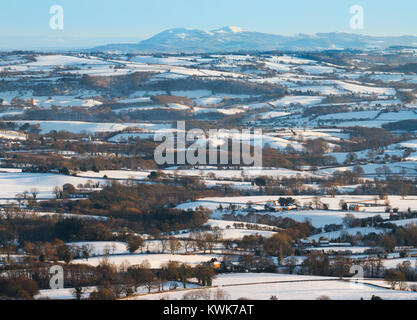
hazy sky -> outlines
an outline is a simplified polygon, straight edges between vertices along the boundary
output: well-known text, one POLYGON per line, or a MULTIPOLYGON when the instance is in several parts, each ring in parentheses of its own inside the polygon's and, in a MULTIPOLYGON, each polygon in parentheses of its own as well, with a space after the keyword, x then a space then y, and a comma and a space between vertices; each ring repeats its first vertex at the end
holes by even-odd
POLYGON ((246 30, 288 35, 300 33, 310 33, 339 31, 352 32, 373 35, 417 35, 417 0, 293 0, 289 1, 281 0, 0 0, 0 48, 49 47, 64 47, 89 46, 111 42, 135 42, 149 37, 168 28, 181 27, 196 29, 210 30, 229 25, 238 26, 246 30), (350 30, 349 23, 351 16, 349 10, 352 5, 362 5, 364 9, 364 30, 350 30), (51 5, 61 5, 64 10, 64 30, 51 30, 49 23, 51 16, 49 12, 51 5))

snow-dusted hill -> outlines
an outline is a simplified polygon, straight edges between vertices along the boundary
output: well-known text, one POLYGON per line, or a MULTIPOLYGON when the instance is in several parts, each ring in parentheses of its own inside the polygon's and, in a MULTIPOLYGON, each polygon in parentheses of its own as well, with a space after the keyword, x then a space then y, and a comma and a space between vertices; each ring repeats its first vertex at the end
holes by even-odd
POLYGON ((314 35, 301 34, 294 36, 286 36, 249 31, 245 31, 238 27, 228 26, 223 28, 209 31, 181 28, 168 29, 148 39, 135 44, 111 44, 94 48, 94 50, 111 51, 140 52, 167 52, 171 53, 182 52, 205 52, 224 51, 257 50, 261 51, 283 49, 299 50, 318 49, 333 49, 338 48, 342 49, 353 48, 361 49, 380 48, 385 48, 394 45, 412 45, 416 43, 417 38, 412 36, 392 37, 374 37, 370 36, 337 32, 329 33, 322 33, 314 35))

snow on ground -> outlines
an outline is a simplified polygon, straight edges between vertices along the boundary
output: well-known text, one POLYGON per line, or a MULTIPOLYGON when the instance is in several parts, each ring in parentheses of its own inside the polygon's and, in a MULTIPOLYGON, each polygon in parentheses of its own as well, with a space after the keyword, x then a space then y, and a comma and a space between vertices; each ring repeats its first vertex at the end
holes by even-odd
MULTIPOLYGON (((275 212, 257 212, 260 214, 267 214, 272 215, 277 217, 288 218, 292 219, 298 222, 303 222, 310 221, 313 226, 317 228, 323 227, 329 224, 342 224, 345 217, 348 212, 329 211, 319 210, 314 210, 310 211, 304 211, 282 212, 283 213, 275 212)), ((371 217, 380 214, 366 213, 355 213, 354 216, 360 219, 371 217)), ((225 212, 214 211, 213 217, 221 217, 225 212)), ((236 212, 243 215, 246 213, 241 211, 236 212)), ((388 214, 385 216, 388 217, 388 214)))
POLYGON ((323 115, 316 118, 317 121, 340 120, 355 120, 372 119, 376 118, 380 112, 378 111, 359 111, 355 112, 348 112, 329 114, 323 115))
MULTIPOLYGON (((253 300, 268 300, 271 296, 275 296, 280 300, 314 300, 322 296, 326 296, 333 300, 359 300, 362 298, 369 301, 373 295, 379 296, 384 299, 391 300, 408 299, 413 300, 417 299, 417 292, 412 292, 396 291, 377 287, 372 285, 364 284, 356 284, 328 277, 305 276, 276 274, 247 274, 237 274, 219 275, 214 281, 213 286, 220 286, 227 294, 229 299, 234 300, 241 298, 245 298, 253 300)), ((130 299, 140 300, 145 299, 154 300, 158 300, 163 297, 169 300, 181 300, 185 292, 169 292, 157 294, 139 296, 130 299)), ((217 288, 208 289, 214 294, 217 288)))
MULTIPOLYGON (((235 221, 219 220, 209 219, 207 223, 204 225, 208 225, 213 228, 216 227, 217 227, 223 230, 228 229, 228 227, 229 227, 233 228, 233 224, 236 223, 240 223, 239 221, 235 221)), ((273 227, 268 225, 262 224, 257 224, 247 223, 251 225, 255 225, 260 228, 263 228, 271 230, 275 228, 273 227)))
POLYGON ((271 112, 260 113, 262 114, 258 114, 254 117, 259 117, 261 119, 266 120, 274 118, 282 117, 292 114, 287 112, 283 112, 269 111, 271 112))
POLYGON ((407 261, 408 261, 411 263, 411 267, 413 268, 417 268, 417 257, 405 257, 407 258, 388 259, 384 260, 383 263, 384 267, 387 268, 396 268, 398 264, 402 264, 407 261))
POLYGON ((200 97, 196 99, 195 100, 197 104, 202 106, 211 105, 215 105, 223 101, 223 100, 232 99, 244 99, 252 97, 250 95, 240 94, 215 94, 213 95, 211 94, 205 97, 200 97))
POLYGON ((398 226, 408 226, 414 224, 412 225, 417 225, 417 218, 413 218, 415 219, 407 219, 391 221, 389 222, 398 226))
POLYGON ((253 178, 262 176, 275 177, 273 178, 282 177, 295 177, 298 175, 308 176, 312 176, 309 172, 298 171, 282 168, 272 169, 268 169, 248 168, 244 170, 220 170, 216 169, 206 168, 207 169, 193 170, 194 169, 186 170, 179 169, 171 170, 163 170, 164 173, 169 174, 176 174, 180 176, 194 176, 207 177, 213 175, 217 179, 241 179, 242 177, 253 178))
MULTIPOLYGON (((71 300, 75 299, 74 292, 74 288, 65 288, 61 289, 47 289, 39 290, 39 294, 34 297, 37 300, 51 299, 54 300, 71 300)), ((84 290, 85 290, 83 295, 82 296, 84 299, 89 297, 92 292, 96 290, 96 287, 85 287, 84 290)))
POLYGON ((138 62, 142 63, 157 64, 169 65, 178 66, 186 66, 198 64, 198 62, 189 61, 191 60, 191 59, 187 57, 182 58, 180 57, 164 57, 160 58, 151 56, 143 56, 139 55, 130 59, 130 61, 138 62))
MULTIPOLYGON (((398 174, 410 176, 416 176, 417 172, 417 162, 413 161, 404 161, 402 162, 393 162, 385 164, 375 163, 370 163, 362 165, 358 165, 363 169, 363 175, 376 176, 383 179, 387 175, 398 174), (385 167, 389 169, 389 171, 385 171, 385 167)), ((318 173, 327 175, 332 174, 337 171, 344 171, 353 170, 355 166, 350 166, 348 167, 339 167, 323 169, 318 170, 318 173)))
POLYGON ((244 236, 257 235, 261 236, 265 238, 269 238, 275 234, 275 232, 258 230, 254 230, 236 229, 232 228, 234 229, 227 229, 222 231, 223 239, 227 240, 231 240, 242 239, 244 236))
POLYGON ((273 56, 267 59, 269 61, 270 61, 282 64, 290 64, 294 65, 305 64, 316 64, 316 61, 298 57, 287 55, 283 55, 281 56, 273 56))
POLYGON ((131 127, 135 127, 145 129, 153 130, 164 129, 168 129, 172 126, 168 124, 139 123, 125 123, 121 124, 117 123, 96 123, 92 122, 70 121, 33 121, 20 121, 16 122, 20 125, 23 125, 24 123, 35 124, 40 124, 41 133, 48 133, 53 130, 60 131, 69 131, 74 133, 89 132, 95 133, 96 132, 108 132, 121 131, 127 128, 131 127))
POLYGON ((0 118, 6 117, 10 117, 20 115, 21 115, 25 112, 22 110, 16 110, 10 109, 12 110, 8 109, 10 110, 4 112, 0 112, 0 118))
MULTIPOLYGON (((211 197, 198 199, 198 201, 181 204, 178 206, 189 206, 194 207, 200 205, 206 206, 210 209, 216 209, 221 203, 224 208, 230 204, 232 204, 245 207, 248 202, 263 205, 272 200, 278 200, 283 195, 270 195, 268 196, 251 196, 229 197, 211 197)), ((385 201, 378 198, 376 200, 374 195, 337 195, 333 197, 331 196, 312 196, 307 195, 303 196, 291 196, 295 199, 302 205, 312 202, 316 198, 329 206, 330 212, 333 210, 338 212, 340 200, 344 200, 345 202, 362 203, 368 203, 381 205, 383 210, 385 210, 385 201)), ((414 196, 407 196, 403 198, 400 196, 395 196, 391 195, 387 197, 392 207, 399 208, 400 211, 407 211, 409 207, 413 210, 417 210, 417 198, 414 196)), ((378 213, 381 213, 379 209, 381 207, 368 207, 378 213)), ((359 214, 364 212, 348 212, 354 214, 359 214)))
POLYGON ((153 140, 155 136, 155 134, 154 133, 136 132, 133 132, 129 133, 121 133, 116 135, 109 139, 107 140, 110 142, 115 142, 126 141, 130 139, 130 138, 134 139, 139 138, 145 140, 153 140))
MULTIPOLYGON (((246 229, 246 227, 242 228, 235 228, 233 224, 238 224, 241 222, 235 221, 217 220, 209 219, 205 225, 209 225, 212 228, 218 227, 221 230, 222 238, 226 240, 232 240, 241 239, 245 236, 254 235, 256 234, 266 238, 273 236, 277 231, 272 231, 273 227, 267 225, 257 224, 249 224, 252 225, 256 225, 258 229, 246 229)), ((187 238, 193 235, 190 233, 183 233, 178 236, 182 238, 187 238)), ((244 223, 245 226, 248 223, 244 223)))
POLYGON ((197 114, 212 113, 220 113, 226 115, 232 115, 245 112, 246 106, 242 106, 239 108, 240 107, 224 108, 218 108, 198 107, 193 107, 193 113, 197 115, 197 114))
POLYGON ((306 73, 315 75, 318 74, 323 74, 332 73, 338 71, 343 71, 343 70, 332 67, 324 66, 320 66, 304 65, 300 65, 296 68, 300 68, 306 73))
POLYGON ((325 97, 319 96, 287 96, 285 97, 275 101, 271 102, 274 106, 288 106, 292 104, 299 104, 305 106, 312 106, 320 103, 324 98, 325 97))
POLYGON ((127 244, 123 242, 109 241, 91 241, 89 242, 71 242, 66 244, 74 249, 81 249, 82 246, 87 245, 92 249, 91 256, 105 255, 107 253, 112 255, 117 254, 128 254, 128 248, 127 244))
POLYGON ((20 141, 26 140, 26 135, 23 134, 19 132, 15 131, 0 131, 0 139, 11 140, 22 140, 20 141))
POLYGON ((308 220, 310 221, 314 227, 323 227, 329 224, 342 224, 344 219, 348 213, 352 214, 356 218, 363 219, 377 215, 381 215, 386 218, 388 218, 389 214, 372 213, 356 212, 333 211, 319 210, 312 211, 296 211, 279 214, 277 216, 287 217, 292 219, 298 222, 304 222, 308 220))
MULTIPOLYGON (((67 67, 87 68, 93 66, 108 66, 111 64, 107 62, 93 57, 84 58, 66 55, 40 55, 35 57, 36 61, 24 64, 20 64, 11 66, 6 66, 15 71, 51 71, 57 67, 62 67, 69 68, 67 67)), ((3 69, 7 67, 2 67, 0 70, 5 70, 3 69)))
POLYGON ((98 172, 90 171, 82 172, 78 172, 77 175, 79 177, 99 179, 105 177, 109 179, 118 179, 122 180, 127 179, 144 180, 148 177, 150 173, 147 171, 138 171, 118 170, 103 170, 98 172))
POLYGON ((272 282, 291 281, 300 281, 323 280, 338 279, 335 277, 326 277, 306 275, 279 274, 272 273, 235 273, 231 274, 222 274, 217 277, 213 280, 213 286, 221 286, 239 284, 244 284, 272 282))
POLYGON ((181 104, 173 103, 169 103, 168 106, 170 109, 175 110, 189 110, 190 108, 191 107, 181 104))
MULTIPOLYGON (((30 211, 28 212, 18 213, 19 216, 25 215, 33 215, 41 217, 48 216, 53 217, 74 218, 87 220, 91 219, 104 221, 108 219, 109 218, 102 216, 90 215, 76 214, 66 213, 48 212, 44 212, 30 211)), ((0 201, 1 204, 7 204, 7 200, 6 202, 2 201, 0 201)))
MULTIPOLYGON (((75 186, 81 183, 84 184, 90 179, 64 175, 45 173, 36 173, 14 172, 9 172, 5 173, 0 173, 0 198, 14 199, 16 194, 28 191, 33 188, 37 188, 39 191, 38 198, 51 198, 55 197, 52 192, 54 187, 57 186, 61 187, 67 183, 73 184, 75 186)), ((1 172, 4 169, 0 169, 1 172)))
POLYGON ((302 144, 296 141, 291 141, 281 137, 277 136, 273 133, 265 134, 260 133, 260 134, 255 133, 255 134, 247 132, 235 132, 228 130, 220 130, 216 132, 210 133, 208 137, 202 136, 197 142, 205 146, 206 146, 208 142, 211 146, 221 146, 225 144, 228 139, 232 139, 236 141, 241 141, 242 144, 261 146, 271 148, 280 149, 282 150, 286 148, 290 145, 296 150, 301 151, 303 148, 302 144))
POLYGON ((208 90, 181 90, 179 91, 173 91, 171 92, 173 96, 187 97, 191 99, 197 99, 199 98, 211 96, 212 92, 208 90))
POLYGON ((416 112, 410 110, 410 111, 389 112, 380 113, 382 114, 376 119, 383 121, 391 122, 396 121, 408 120, 417 118, 417 113, 414 113, 416 112))
POLYGON ((22 171, 22 169, 14 168, 0 168, 0 173, 21 173, 22 171))
MULTIPOLYGON (((323 227, 327 224, 342 224, 346 214, 351 214, 357 218, 362 219, 380 215, 384 219, 389 219, 389 213, 385 212, 384 200, 376 200, 378 207, 362 207, 359 212, 347 211, 340 211, 339 204, 342 199, 347 202, 360 203, 375 203, 375 196, 338 195, 334 197, 329 196, 319 197, 320 201, 328 205, 330 210, 306 210, 282 212, 264 212, 266 214, 272 214, 279 217, 287 217, 299 222, 310 220, 314 227, 323 227)), ((201 206, 213 211, 212 218, 221 218, 224 213, 230 213, 227 208, 231 204, 238 206, 237 213, 244 214, 248 212, 240 210, 245 208, 248 202, 252 202, 257 207, 262 208, 267 201, 276 200, 282 196, 258 196, 205 198, 192 202, 187 202, 176 206, 181 209, 196 208, 201 206), (223 211, 217 210, 220 204, 226 209, 223 211)), ((417 206, 416 198, 411 196, 403 198, 400 196, 389 196, 388 199, 393 208, 399 208, 400 211, 406 211, 410 208, 415 210, 417 206)), ((315 196, 292 196, 302 205, 306 205, 314 201, 315 196)), ((264 214, 261 211, 257 213, 264 214)))
POLYGON ((309 241, 314 240, 318 242, 320 238, 326 238, 330 240, 334 240, 338 239, 342 235, 349 235, 356 236, 357 234, 366 235, 371 233, 380 234, 384 233, 386 230, 381 228, 363 227, 360 227, 356 228, 350 228, 337 231, 321 233, 308 237, 309 241))
MULTIPOLYGON (((39 290, 39 294, 35 296, 36 300, 48 299, 55 300, 75 300, 74 292, 74 288, 64 288, 62 289, 47 289, 39 290)), ((167 281, 163 283, 163 287, 166 291, 167 289, 174 290, 179 290, 179 291, 183 289, 183 284, 177 281, 167 281)), ((96 290, 96 287, 83 287, 84 291, 82 295, 82 299, 88 299, 91 293, 96 290)), ((136 290, 135 294, 147 294, 149 289, 143 286, 138 286, 136 290)), ((196 284, 192 283, 187 283, 186 286, 187 289, 200 288, 200 286, 196 284)), ((156 292, 158 288, 153 288, 150 292, 156 292)), ((123 293, 121 296, 123 297, 123 293)))
POLYGON ((395 96, 396 92, 394 88, 389 88, 375 87, 369 84, 370 85, 364 85, 359 82, 347 82, 339 80, 323 80, 322 83, 327 84, 333 84, 340 88, 354 93, 361 94, 371 95, 374 94, 384 96, 395 96))
POLYGON ((380 127, 384 124, 397 121, 406 120, 417 118, 417 114, 413 111, 409 110, 405 111, 391 112, 382 112, 379 110, 369 110, 365 111, 357 111, 328 114, 317 117, 314 121, 325 121, 338 126, 345 127, 358 125, 365 126, 380 127))
MULTIPOLYGON (((220 257, 216 255, 212 255, 208 254, 204 255, 189 255, 167 254, 134 254, 128 255, 115 255, 107 257, 107 261, 113 264, 120 265, 126 263, 133 265, 137 265, 147 261, 150 263, 151 267, 157 269, 162 265, 170 261, 176 261, 180 263, 185 263, 193 266, 209 261, 214 258, 220 259, 220 257)), ((72 261, 72 263, 81 264, 87 264, 92 266, 96 266, 100 264, 103 260, 103 258, 99 257, 88 258, 88 261, 84 259, 77 259, 72 261)))
POLYGON ((371 249, 371 247, 348 246, 323 246, 321 247, 314 247, 306 248, 306 250, 315 251, 322 251, 327 253, 332 252, 341 252, 350 251, 354 254, 358 254, 366 252, 366 251, 371 249))
POLYGON ((149 103, 151 102, 151 98, 149 97, 133 97, 135 98, 123 99, 119 100, 116 102, 123 104, 131 104, 136 103, 149 102, 149 103))
POLYGON ((311 85, 312 86, 296 86, 289 88, 289 92, 298 91, 303 93, 310 92, 308 91, 321 95, 341 95, 345 93, 345 91, 344 90, 334 86, 330 86, 320 85, 315 86, 311 85))
POLYGON ((388 148, 393 148, 397 147, 404 148, 408 148, 412 149, 417 150, 417 140, 415 139, 411 139, 413 140, 409 140, 395 144, 388 146, 388 148))
POLYGON ((34 102, 36 106, 47 108, 51 108, 52 106, 69 107, 87 107, 85 108, 101 105, 102 102, 92 99, 82 99, 72 96, 54 96, 50 98, 48 97, 44 97, 34 96, 34 102))
POLYGON ((252 190, 254 191, 259 190, 259 186, 254 185, 250 182, 235 181, 225 180, 201 179, 207 187, 214 187, 225 186, 225 185, 229 186, 234 189, 243 190, 252 190))

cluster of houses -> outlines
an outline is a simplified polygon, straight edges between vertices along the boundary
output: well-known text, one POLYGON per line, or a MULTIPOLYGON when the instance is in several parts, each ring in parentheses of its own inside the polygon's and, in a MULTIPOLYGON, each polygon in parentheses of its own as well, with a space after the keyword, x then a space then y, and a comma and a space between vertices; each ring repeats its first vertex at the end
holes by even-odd
POLYGON ((268 201, 265 205, 265 210, 278 212, 283 211, 289 211, 298 210, 298 206, 297 205, 293 203, 291 204, 281 205, 279 201, 278 200, 276 201, 268 201))
POLYGON ((350 211, 358 212, 362 209, 360 208, 371 207, 383 207, 386 205, 384 204, 378 203, 376 200, 376 202, 373 200, 363 200, 365 201, 353 202, 349 202, 347 203, 349 212, 350 211))
POLYGON ((298 205, 292 198, 281 198, 278 200, 273 200, 266 202, 266 203, 262 201, 257 203, 248 203, 246 210, 250 212, 278 212, 291 211, 308 210, 312 210, 312 207, 302 206, 298 205))

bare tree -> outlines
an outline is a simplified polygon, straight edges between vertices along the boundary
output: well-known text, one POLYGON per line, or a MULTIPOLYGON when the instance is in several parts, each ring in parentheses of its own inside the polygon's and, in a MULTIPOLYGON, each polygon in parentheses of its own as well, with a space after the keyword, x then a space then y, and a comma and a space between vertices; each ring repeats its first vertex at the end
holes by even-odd
POLYGON ((162 238, 160 239, 161 245, 161 252, 164 253, 165 253, 166 250, 168 246, 168 239, 164 238, 162 238))
POLYGON ((213 293, 212 300, 229 300, 231 296, 230 295, 229 293, 220 287, 218 287, 213 293))
POLYGON ((183 300, 210 300, 210 291, 208 290, 204 290, 204 289, 202 290, 192 291, 188 292, 183 295, 183 300))
POLYGON ((88 261, 89 258, 95 247, 89 244, 84 244, 83 246, 82 244, 81 251, 82 257, 88 261))
POLYGON ((63 191, 60 187, 56 186, 53 189, 53 194, 55 195, 56 199, 62 199, 63 197, 63 191))
POLYGON ((182 246, 180 241, 174 237, 171 237, 169 240, 169 246, 171 254, 173 254, 177 252, 181 249, 182 246))
POLYGON ((85 293, 85 289, 84 288, 80 286, 76 286, 73 290, 73 292, 72 293, 76 300, 81 300, 84 293, 85 293))
POLYGON ((18 203, 19 209, 21 208, 21 205, 24 200, 25 199, 23 194, 19 193, 15 195, 15 198, 18 203))
POLYGON ((31 188, 33 189, 30 189, 30 192, 34 200, 35 199, 36 201, 37 196, 39 193, 39 189, 35 188, 31 188))

